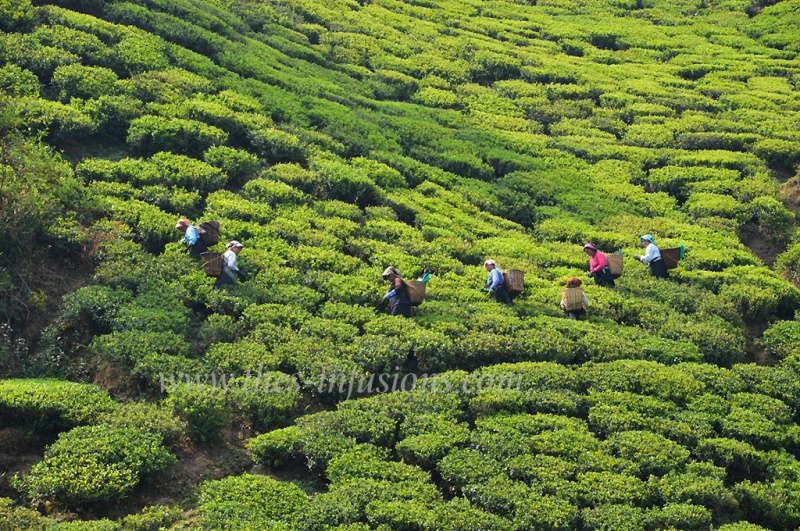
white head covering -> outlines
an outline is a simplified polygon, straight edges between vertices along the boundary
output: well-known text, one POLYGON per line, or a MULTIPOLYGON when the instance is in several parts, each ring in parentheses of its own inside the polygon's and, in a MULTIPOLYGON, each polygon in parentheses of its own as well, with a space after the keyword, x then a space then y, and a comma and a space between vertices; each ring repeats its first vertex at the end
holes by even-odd
POLYGON ((236 240, 231 240, 226 246, 227 249, 229 249, 233 247, 238 247, 243 248, 243 246, 240 242, 236 240))
POLYGON ((497 267, 496 261, 492 259, 489 259, 484 262, 484 267, 487 265, 492 265, 496 267, 497 267))

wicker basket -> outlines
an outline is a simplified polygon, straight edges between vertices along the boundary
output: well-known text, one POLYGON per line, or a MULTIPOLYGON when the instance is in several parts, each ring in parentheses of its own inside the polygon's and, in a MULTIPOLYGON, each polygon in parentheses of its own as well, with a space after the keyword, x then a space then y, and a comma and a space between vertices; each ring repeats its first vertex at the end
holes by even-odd
POLYGON ((405 281, 408 296, 411 306, 419 306, 423 302, 425 294, 426 287, 426 283, 421 281, 405 281))
POLYGON ((213 245, 219 242, 221 226, 221 222, 217 220, 200 223, 197 227, 198 232, 204 243, 208 246, 213 245))
POLYGON ((575 287, 571 288, 567 288, 562 291, 562 298, 566 311, 575 311, 585 309, 583 301, 584 291, 579 287, 575 287))
POLYGON ((503 272, 504 284, 505 288, 509 296, 513 298, 520 294, 523 290, 524 284, 524 272, 516 269, 511 269, 503 272))
POLYGON ((661 257, 664 262, 666 269, 672 269, 676 268, 680 259, 680 247, 675 247, 677 248, 660 249, 661 257))
POLYGON ((200 256, 205 273, 209 276, 216 277, 220 276, 223 266, 224 261, 222 253, 212 252, 204 252, 200 256))
POLYGON ((623 255, 620 253, 607 254, 606 256, 609 266, 610 272, 613 278, 618 278, 622 275, 623 269, 623 255))

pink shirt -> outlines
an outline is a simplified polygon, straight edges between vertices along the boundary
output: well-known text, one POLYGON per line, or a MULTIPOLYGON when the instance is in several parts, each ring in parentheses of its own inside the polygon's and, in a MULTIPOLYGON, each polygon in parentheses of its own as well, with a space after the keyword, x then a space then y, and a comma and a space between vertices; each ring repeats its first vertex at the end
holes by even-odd
POLYGON ((590 272, 598 272, 603 268, 608 266, 608 261, 603 252, 597 251, 594 256, 590 258, 590 263, 589 268, 590 272))

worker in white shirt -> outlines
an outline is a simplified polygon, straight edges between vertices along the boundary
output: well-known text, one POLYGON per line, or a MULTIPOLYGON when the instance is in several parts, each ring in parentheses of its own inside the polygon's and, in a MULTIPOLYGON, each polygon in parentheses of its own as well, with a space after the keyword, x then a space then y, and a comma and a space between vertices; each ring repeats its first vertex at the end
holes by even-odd
POLYGON ((649 234, 646 234, 640 237, 640 243, 645 249, 645 255, 634 255, 634 258, 649 266, 653 276, 659 278, 668 278, 668 273, 666 265, 662 259, 660 250, 655 244, 653 236, 649 234))
POLYGON ((223 256, 223 266, 222 271, 214 284, 213 288, 216 289, 224 285, 233 285, 238 284, 238 277, 243 276, 243 272, 237 267, 237 257, 243 248, 242 244, 236 240, 232 240, 226 245, 227 249, 223 256))

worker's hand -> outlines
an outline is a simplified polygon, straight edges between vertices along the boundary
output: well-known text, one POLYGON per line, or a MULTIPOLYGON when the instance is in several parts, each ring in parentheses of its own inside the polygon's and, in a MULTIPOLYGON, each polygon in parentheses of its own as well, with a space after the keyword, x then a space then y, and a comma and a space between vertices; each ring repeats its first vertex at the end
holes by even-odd
POLYGON ((376 306, 377 309, 381 310, 385 307, 387 303, 387 299, 385 298, 384 298, 378 302, 376 306))
POLYGON ((642 257, 641 255, 636 254, 632 256, 634 257, 633 258, 640 261, 642 257))
POLYGON ((596 272, 591 271, 588 273, 588 277, 590 278, 594 277, 595 273, 596 272))
POLYGON ((488 288, 488 292, 491 296, 493 294, 495 290, 494 288, 490 288, 489 290, 488 288))
POLYGON ((240 278, 243 282, 248 280, 249 277, 248 276, 243 270, 239 269, 238 274, 240 278))
POLYGON ((482 287, 480 291, 484 293, 488 293, 489 292, 489 288, 484 287, 483 289, 482 287))

